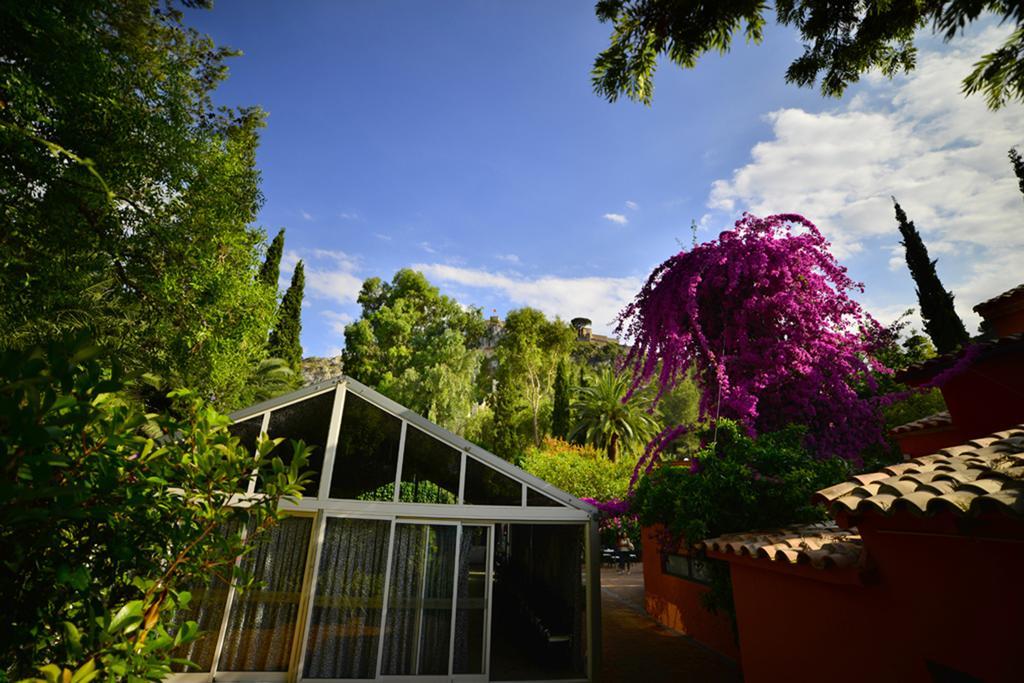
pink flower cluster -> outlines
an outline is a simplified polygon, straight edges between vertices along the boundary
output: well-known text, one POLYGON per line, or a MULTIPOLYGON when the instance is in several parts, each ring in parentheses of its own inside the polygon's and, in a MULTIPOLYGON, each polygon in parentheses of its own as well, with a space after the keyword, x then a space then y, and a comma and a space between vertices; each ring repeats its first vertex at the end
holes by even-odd
MULTIPOLYGON (((633 302, 619 316, 617 331, 634 342, 625 364, 634 372, 631 393, 656 380, 659 397, 692 372, 701 389, 701 418, 729 417, 740 421, 753 435, 793 424, 807 425, 807 446, 820 456, 856 459, 865 446, 882 440, 882 425, 876 400, 859 396, 854 383, 873 393, 872 369, 883 370, 871 354, 880 326, 848 294, 864 287, 851 279, 829 251, 829 244, 813 222, 793 213, 761 218, 745 213, 732 230, 722 232, 718 238, 677 254, 657 267, 633 302)), ((668 429, 653 440, 640 464, 649 467, 677 431, 668 429)))

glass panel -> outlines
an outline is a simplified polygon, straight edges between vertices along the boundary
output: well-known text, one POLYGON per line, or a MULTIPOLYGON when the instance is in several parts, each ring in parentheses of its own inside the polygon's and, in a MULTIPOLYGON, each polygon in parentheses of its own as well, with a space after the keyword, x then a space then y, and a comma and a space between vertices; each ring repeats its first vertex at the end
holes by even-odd
POLYGON ((242 565, 259 582, 260 587, 236 593, 229 618, 227 631, 218 667, 219 671, 287 671, 296 622, 311 528, 311 518, 289 517, 281 521, 263 536, 254 550, 243 558, 242 565))
MULTIPOLYGON (((174 657, 188 660, 196 664, 198 668, 173 663, 171 669, 175 672, 197 672, 209 671, 212 667, 216 644, 225 610, 231 574, 231 567, 222 567, 206 581, 188 589, 192 596, 188 608, 177 611, 174 615, 172 625, 169 631, 172 635, 176 632, 176 626, 189 621, 197 622, 201 634, 199 638, 186 646, 176 649, 173 653, 174 657)), ((218 533, 225 538, 240 531, 244 523, 244 516, 241 521, 230 521, 218 533)))
POLYGON ((689 558, 683 555, 669 554, 665 558, 664 573, 682 578, 690 578, 689 562, 689 558))
POLYGON ((401 420, 378 408, 351 392, 346 393, 330 489, 330 497, 365 500, 393 500, 393 492, 401 430, 401 420))
POLYGON ((460 548, 458 591, 454 647, 453 674, 483 673, 483 661, 486 611, 488 543, 489 527, 477 526, 463 526, 460 548))
POLYGON ((305 678, 375 678, 376 666, 382 611, 386 563, 391 524, 387 521, 328 518, 326 523, 309 633, 304 674, 305 678))
POLYGON ((536 506, 553 507, 563 507, 563 505, 543 494, 531 488, 527 487, 527 505, 532 507, 536 506))
POLYGON ((455 552, 457 527, 449 525, 397 524, 396 529, 383 657, 382 675, 447 675, 449 667, 449 659, 455 552))
MULTIPOLYGON (((268 434, 272 437, 286 439, 271 452, 281 458, 286 465, 290 464, 293 454, 292 439, 300 439, 311 449, 308 466, 313 476, 304 488, 304 495, 308 497, 316 497, 318 492, 335 392, 331 390, 321 394, 273 411, 268 426, 268 434)), ((261 490, 258 484, 257 490, 261 490)))
POLYGON ((228 426, 228 430, 231 435, 237 437, 240 441, 242 446, 250 453, 255 454, 256 446, 262 425, 263 415, 259 415, 242 421, 236 422, 228 426))
MULTIPOLYGON (((262 427, 263 414, 229 425, 228 430, 231 435, 239 439, 242 447, 255 456, 256 447, 262 427)), ((246 477, 238 482, 239 489, 243 492, 247 492, 249 484, 252 478, 252 472, 246 477)))
POLYGON ((461 452, 410 425, 406 432, 399 499, 403 502, 416 503, 433 503, 456 504, 459 485, 461 459, 461 452))
POLYGON ((503 474, 467 456, 464 502, 468 504, 493 505, 511 505, 520 506, 522 502, 522 485, 503 474))

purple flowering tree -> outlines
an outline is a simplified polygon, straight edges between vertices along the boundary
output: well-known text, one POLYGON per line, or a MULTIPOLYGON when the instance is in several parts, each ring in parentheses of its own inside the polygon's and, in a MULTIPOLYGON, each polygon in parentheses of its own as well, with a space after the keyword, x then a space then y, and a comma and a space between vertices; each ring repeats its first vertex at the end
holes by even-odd
MULTIPOLYGON (((672 256, 653 271, 641 291, 620 315, 617 332, 632 339, 633 345, 625 363, 633 372, 631 393, 656 380, 658 398, 692 371, 701 389, 700 413, 702 418, 728 417, 739 421, 752 436, 796 423, 807 427, 807 447, 819 456, 856 460, 864 447, 883 438, 871 370, 886 370, 872 357, 873 340, 878 338, 879 326, 849 294, 863 289, 831 255, 828 242, 812 222, 794 213, 759 218, 745 213, 733 229, 722 232, 718 238, 672 256)), ((663 448, 690 426, 669 427, 651 441, 637 468, 650 470, 663 448)))

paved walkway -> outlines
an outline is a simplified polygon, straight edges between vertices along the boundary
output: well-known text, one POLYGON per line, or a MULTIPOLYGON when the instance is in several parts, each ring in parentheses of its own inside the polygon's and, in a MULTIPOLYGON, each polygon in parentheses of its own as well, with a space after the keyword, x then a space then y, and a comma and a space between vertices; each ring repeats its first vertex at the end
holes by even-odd
POLYGON ((643 605, 644 600, 642 566, 634 565, 632 574, 618 575, 614 569, 602 569, 602 601, 603 647, 602 683, 685 683, 690 681, 704 683, 737 683, 743 679, 734 663, 682 634, 657 623, 644 612, 643 605))

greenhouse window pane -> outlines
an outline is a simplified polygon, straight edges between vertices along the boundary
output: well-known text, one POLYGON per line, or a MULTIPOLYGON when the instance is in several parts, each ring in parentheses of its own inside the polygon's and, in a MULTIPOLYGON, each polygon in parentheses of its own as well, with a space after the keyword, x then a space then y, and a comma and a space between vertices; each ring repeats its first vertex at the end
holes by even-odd
POLYGON ((563 507, 563 504, 557 502, 551 498, 529 487, 527 489, 527 505, 531 507, 541 506, 542 507, 563 507))
POLYGON ((382 612, 387 554, 391 525, 389 521, 328 518, 326 524, 307 644, 304 678, 371 679, 375 677, 382 612))
POLYGON ((407 426, 399 498, 401 502, 453 504, 457 502, 461 462, 461 452, 412 426, 407 426))
POLYGON ((351 392, 346 392, 330 488, 330 498, 392 501, 401 431, 401 420, 373 405, 351 392))
POLYGON ((464 502, 468 504, 518 506, 522 504, 522 485, 518 482, 472 458, 467 457, 464 502))
POLYGON ((235 593, 218 667, 218 671, 259 672, 282 672, 288 670, 292 643, 298 619, 299 603, 306 563, 312 520, 307 517, 288 517, 278 523, 258 541, 253 551, 244 557, 241 564, 255 579, 259 587, 235 593))
POLYGON ((275 456, 280 457, 285 464, 290 464, 293 454, 292 439, 301 440, 310 448, 308 466, 313 476, 305 485, 303 495, 307 497, 317 497, 326 448, 335 392, 332 390, 273 411, 270 418, 268 429, 269 437, 286 439, 271 452, 275 456))

